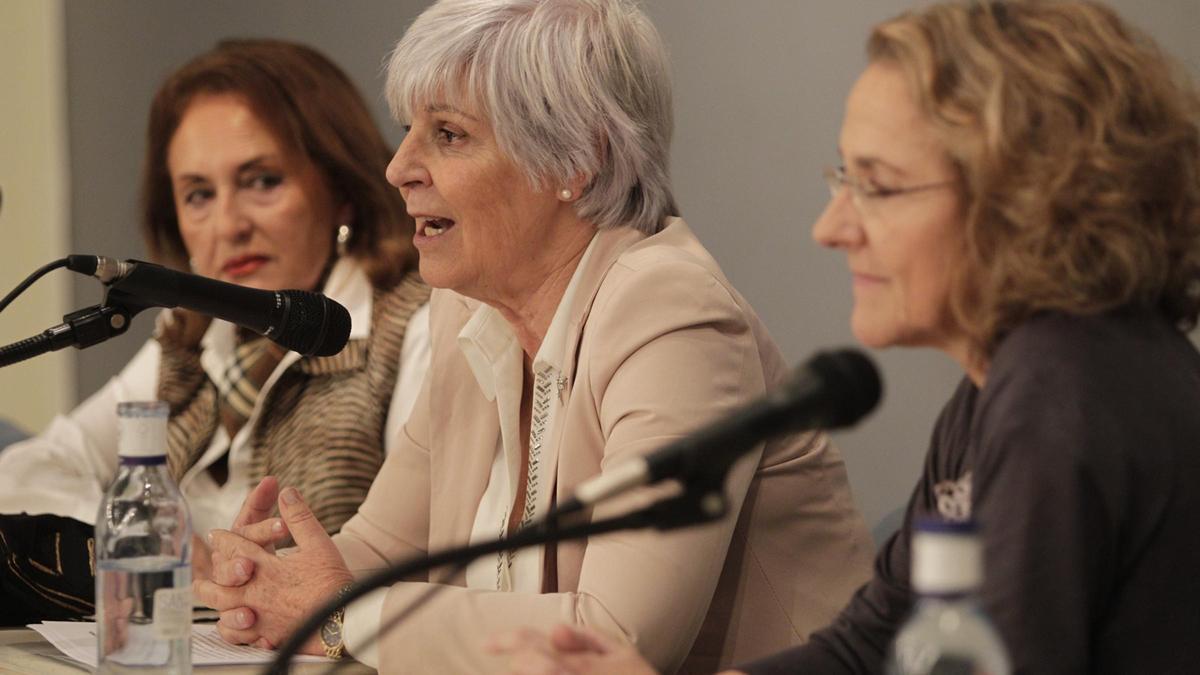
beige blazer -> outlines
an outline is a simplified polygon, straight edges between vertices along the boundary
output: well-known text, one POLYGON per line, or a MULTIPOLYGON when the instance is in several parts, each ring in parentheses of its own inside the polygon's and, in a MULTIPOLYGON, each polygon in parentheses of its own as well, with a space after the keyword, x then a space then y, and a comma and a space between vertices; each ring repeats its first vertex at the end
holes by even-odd
MULTIPOLYGON (((666 533, 650 530, 615 533, 557 546, 557 593, 525 594, 466 589, 464 575, 435 571, 429 580, 451 586, 434 595, 417 613, 387 633, 380 646, 381 671, 389 673, 477 673, 501 671, 504 663, 481 648, 488 635, 525 625, 547 628, 560 622, 590 626, 633 642, 656 666, 666 671, 703 672, 797 644, 829 621, 870 574, 872 548, 865 525, 854 507, 841 458, 824 433, 777 438, 733 467, 726 483, 732 514, 719 523, 666 533)), ((571 316, 561 408, 543 448, 560 500, 582 482, 637 454, 648 453, 756 397, 786 376, 788 369, 763 325, 685 224, 673 217, 660 233, 648 237, 627 228, 601 231, 581 276, 571 316)), ((479 304, 450 291, 435 291, 431 303, 432 358, 429 373, 401 441, 389 454, 363 505, 334 540, 356 574, 422 553, 467 543, 480 499, 486 489, 500 428, 495 405, 485 399, 455 338, 479 304)), ((389 589, 381 620, 402 611, 420 595, 426 584, 403 582, 389 589)), ((593 518, 616 515, 639 498, 596 507, 593 518)))

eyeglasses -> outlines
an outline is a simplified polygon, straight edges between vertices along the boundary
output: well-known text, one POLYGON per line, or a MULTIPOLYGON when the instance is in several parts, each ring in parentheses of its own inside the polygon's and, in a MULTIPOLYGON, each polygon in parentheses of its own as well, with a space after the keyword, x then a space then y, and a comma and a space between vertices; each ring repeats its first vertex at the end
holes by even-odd
POLYGON ((852 202, 861 215, 875 215, 878 203, 890 197, 945 187, 955 184, 956 180, 947 180, 907 187, 895 188, 888 188, 871 185, 846 173, 845 167, 824 167, 823 175, 833 197, 836 197, 844 186, 850 189, 852 202))

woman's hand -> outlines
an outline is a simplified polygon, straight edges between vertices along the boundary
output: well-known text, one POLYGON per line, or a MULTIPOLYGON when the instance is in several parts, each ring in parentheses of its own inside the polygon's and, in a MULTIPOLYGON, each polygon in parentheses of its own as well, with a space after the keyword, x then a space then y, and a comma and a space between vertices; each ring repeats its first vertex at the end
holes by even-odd
POLYGON ((559 625, 547 633, 534 629, 526 628, 495 636, 487 643, 487 649, 494 654, 506 654, 510 656, 510 672, 514 675, 657 675, 652 666, 640 656, 634 647, 617 641, 590 629, 559 625))
MULTIPOLYGON (((280 493, 279 508, 286 530, 290 531, 297 547, 289 556, 279 558, 252 539, 225 530, 214 530, 209 536, 214 553, 214 579, 194 582, 193 586, 196 599, 221 612, 217 630, 226 641, 237 644, 253 644, 266 648, 275 648, 317 607, 354 579, 333 542, 294 488, 287 488, 280 493), (243 575, 234 569, 240 560, 253 564, 252 570, 243 575)), ((315 633, 304 644, 300 653, 322 655, 325 649, 315 633)), ((251 524, 245 532, 257 528, 251 524)))
MULTIPOLYGON (((287 537, 287 529, 281 519, 268 519, 275 505, 279 491, 277 479, 268 475, 248 495, 229 530, 256 543, 269 553, 274 551, 275 544, 287 537)), ((240 585, 249 579, 253 572, 253 562, 246 558, 230 561, 214 553, 203 539, 194 535, 192 543, 193 581, 214 579, 214 574, 221 585, 240 585)))
POLYGON ((192 535, 192 581, 201 580, 211 579, 212 569, 211 550, 204 541, 198 535, 192 535))

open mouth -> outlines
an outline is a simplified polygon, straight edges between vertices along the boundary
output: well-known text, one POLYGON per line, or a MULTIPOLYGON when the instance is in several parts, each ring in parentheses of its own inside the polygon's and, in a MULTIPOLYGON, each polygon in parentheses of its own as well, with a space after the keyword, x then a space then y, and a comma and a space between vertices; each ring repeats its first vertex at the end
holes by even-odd
POLYGON ((420 222, 421 228, 421 234, 428 237, 437 237, 454 227, 455 221, 444 218, 434 218, 422 218, 420 222))

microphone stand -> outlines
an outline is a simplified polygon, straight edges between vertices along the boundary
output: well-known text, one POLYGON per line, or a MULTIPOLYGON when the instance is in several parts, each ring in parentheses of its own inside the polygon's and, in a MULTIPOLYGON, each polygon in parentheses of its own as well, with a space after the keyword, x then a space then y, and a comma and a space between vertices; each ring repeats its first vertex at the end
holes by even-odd
POLYGON ((541 544, 578 539, 620 530, 653 527, 660 530, 669 530, 718 520, 728 512, 728 501, 721 488, 722 478, 710 478, 687 486, 682 494, 666 498, 639 510, 599 521, 584 523, 560 528, 552 521, 544 520, 536 526, 520 530, 508 538, 492 540, 414 558, 376 572, 355 582, 346 592, 323 603, 297 628, 281 646, 275 658, 265 672, 269 675, 285 675, 291 659, 309 636, 313 634, 332 613, 377 588, 393 584, 409 576, 448 564, 464 565, 481 556, 508 550, 514 550, 541 544))
POLYGON ((64 315, 62 323, 24 340, 0 348, 0 367, 11 365, 51 351, 55 351, 71 346, 81 349, 89 347, 126 332, 133 317, 151 306, 115 288, 109 288, 103 304, 87 307, 64 315))

